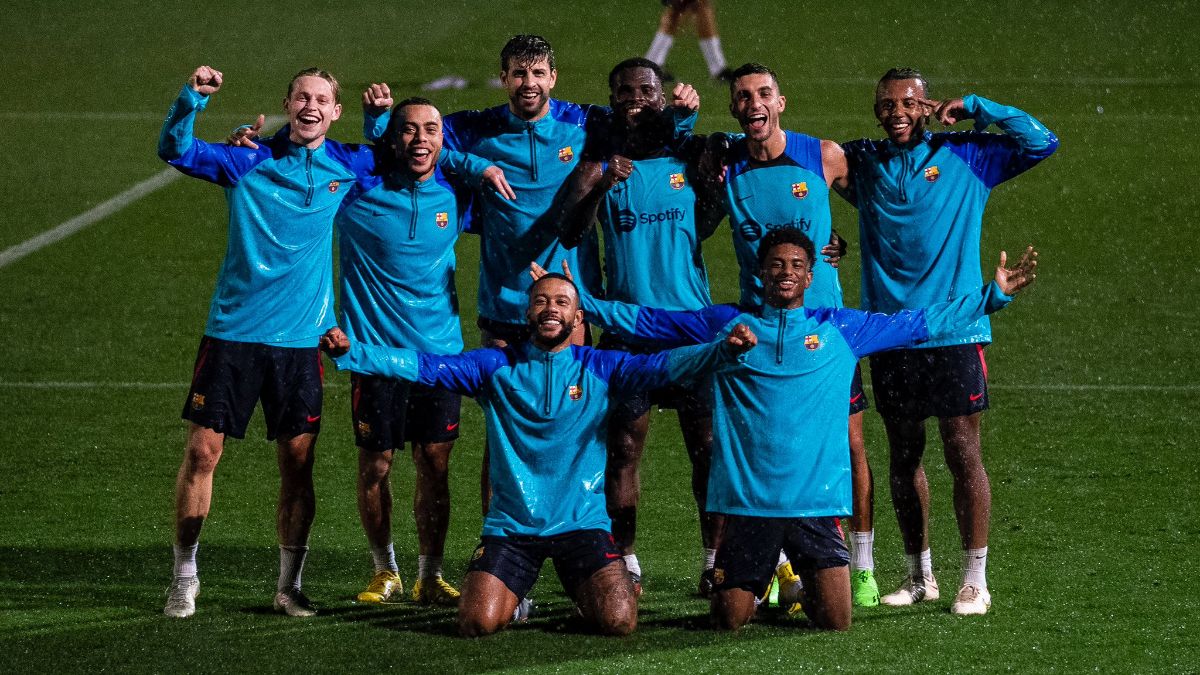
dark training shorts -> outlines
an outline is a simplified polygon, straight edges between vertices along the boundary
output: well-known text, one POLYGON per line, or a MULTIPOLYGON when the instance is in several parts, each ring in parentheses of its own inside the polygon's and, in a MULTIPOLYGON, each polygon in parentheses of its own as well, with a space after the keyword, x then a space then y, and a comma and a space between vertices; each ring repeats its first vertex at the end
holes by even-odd
POLYGON ((235 342, 204 336, 200 342, 191 385, 182 413, 183 419, 238 439, 243 438, 256 404, 261 400, 269 440, 319 432, 322 409, 323 368, 318 348, 288 348, 256 343, 235 342))
POLYGON ((426 444, 451 442, 459 436, 461 396, 446 389, 415 384, 403 380, 351 373, 351 402, 353 427, 357 446, 367 450, 380 452, 402 447, 407 442, 426 444))
POLYGON ((988 409, 987 368, 982 344, 967 344, 923 349, 909 349, 884 352, 870 356, 870 361, 876 406, 879 412, 885 419, 922 420, 931 417, 945 418, 971 415, 988 409))
POLYGON ((849 404, 850 402, 849 414, 853 415, 857 413, 862 412, 869 408, 868 398, 865 396, 863 382, 860 365, 856 364, 851 386, 850 397, 849 404))
POLYGON ((849 565, 849 554, 837 517, 791 518, 779 518, 727 515, 723 541, 718 550, 714 566, 714 590, 743 589, 761 598, 768 589, 779 561, 779 552, 782 547, 796 573, 806 572, 849 565))
POLYGON ((513 535, 505 537, 483 536, 468 565, 468 572, 485 572, 498 578, 520 599, 525 597, 536 581, 543 563, 547 557, 551 558, 560 581, 570 597, 576 598, 579 586, 599 570, 620 560, 621 556, 609 532, 602 530, 580 530, 549 537, 513 535))
MULTIPOLYGON (((702 385, 687 386, 679 384, 669 384, 663 387, 649 391, 630 393, 612 401, 610 423, 623 424, 627 426, 647 413, 654 405, 662 409, 676 409, 681 414, 695 419, 712 418, 712 402, 711 391, 702 385)), ((620 351, 633 354, 653 354, 664 348, 632 343, 624 340, 614 333, 603 333, 597 343, 597 348, 607 350, 620 351)))

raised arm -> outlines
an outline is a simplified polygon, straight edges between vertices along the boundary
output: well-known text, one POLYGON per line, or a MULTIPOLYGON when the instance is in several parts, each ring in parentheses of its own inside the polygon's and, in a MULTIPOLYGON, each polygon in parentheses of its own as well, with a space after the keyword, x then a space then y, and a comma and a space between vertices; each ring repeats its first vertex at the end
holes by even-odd
POLYGON ((570 248, 577 246, 595 221, 600 203, 616 183, 625 181, 633 173, 632 161, 620 155, 614 155, 608 162, 607 169, 599 159, 583 159, 576 166, 568 178, 568 185, 562 205, 558 226, 560 239, 565 247, 570 248))
POLYGON ((933 116, 945 125, 952 125, 966 119, 974 119, 976 131, 983 131, 994 123, 1006 134, 992 142, 951 146, 951 150, 961 155, 988 186, 992 187, 1027 170, 1054 153, 1059 144, 1058 138, 1034 117, 1015 107, 999 104, 974 94, 969 94, 963 98, 940 101, 926 99, 921 102, 930 107, 933 116))
POLYGON ((253 164, 253 154, 243 149, 236 149, 220 144, 209 144, 194 138, 194 124, 197 113, 205 109, 212 95, 219 90, 223 82, 222 73, 208 66, 200 66, 192 73, 170 109, 161 131, 158 146, 158 156, 187 175, 229 186, 253 164))
POLYGON ((817 314, 825 313, 834 322, 856 355, 860 357, 894 348, 910 347, 970 325, 983 316, 998 311, 1008 305, 1015 295, 1036 279, 1037 252, 1029 245, 1016 266, 1007 269, 1007 253, 1002 251, 994 280, 977 291, 946 302, 915 310, 903 310, 894 314, 868 313, 856 310, 824 308, 810 311, 817 314))

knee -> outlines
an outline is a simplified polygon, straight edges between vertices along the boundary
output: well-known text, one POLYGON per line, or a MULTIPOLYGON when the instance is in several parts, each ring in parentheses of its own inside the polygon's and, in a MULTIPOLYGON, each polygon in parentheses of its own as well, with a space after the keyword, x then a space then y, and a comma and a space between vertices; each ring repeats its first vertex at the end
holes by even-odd
POLYGON ((607 636, 625 636, 631 634, 636 628, 637 622, 636 609, 630 611, 618 613, 617 615, 602 618, 598 623, 600 633, 607 636))
POLYGON ((458 619, 458 626, 461 637, 476 638, 493 634, 505 627, 506 622, 493 618, 471 613, 460 613, 458 619))
POLYGON ((194 474, 208 474, 214 471, 222 454, 222 442, 209 438, 191 438, 186 446, 184 466, 187 471, 194 474))
POLYGON ((748 622, 748 618, 738 613, 730 611, 728 608, 718 608, 714 607, 711 613, 712 623, 715 629, 729 631, 737 631, 748 622))
POLYGON ((437 444, 414 444, 413 453, 414 465, 421 473, 438 480, 444 480, 448 475, 449 456, 452 443, 439 443, 437 444))
POLYGON ((383 482, 388 478, 392 464, 389 453, 360 451, 359 472, 359 483, 365 486, 373 486, 383 482))

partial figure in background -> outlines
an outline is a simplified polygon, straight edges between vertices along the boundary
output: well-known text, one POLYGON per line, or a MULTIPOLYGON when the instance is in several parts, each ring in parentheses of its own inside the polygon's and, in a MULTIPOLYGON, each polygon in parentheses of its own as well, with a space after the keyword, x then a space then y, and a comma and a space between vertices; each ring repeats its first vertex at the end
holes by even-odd
POLYGON ((690 17, 694 19, 700 48, 705 60, 709 74, 714 79, 725 81, 731 80, 731 71, 727 66, 716 23, 715 11, 712 0, 661 0, 664 6, 657 31, 646 54, 646 58, 664 68, 664 79, 669 81, 674 79, 670 73, 665 71, 666 59, 673 45, 680 23, 690 17))

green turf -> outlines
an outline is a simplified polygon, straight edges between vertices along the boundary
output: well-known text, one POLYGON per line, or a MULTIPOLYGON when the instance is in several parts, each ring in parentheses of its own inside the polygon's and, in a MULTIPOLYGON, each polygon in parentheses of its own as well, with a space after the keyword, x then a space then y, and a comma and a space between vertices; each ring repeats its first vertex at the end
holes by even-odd
MULTIPOLYGON (((305 586, 323 609, 314 621, 287 621, 268 612, 277 565, 273 526, 276 471, 258 419, 245 441, 230 443, 217 474, 213 511, 199 552, 204 589, 194 619, 171 622, 160 615, 170 568, 172 486, 185 432, 177 417, 224 243, 225 209, 219 189, 184 178, 63 241, 1 269, 0 331, 7 346, 0 383, 0 671, 522 670, 586 672, 658 670, 709 672, 827 670, 960 672, 964 670, 1194 672, 1200 617, 1191 596, 1200 521, 1196 462, 1200 392, 1200 251, 1194 225, 1199 206, 1193 150, 1200 86, 1195 33, 1200 10, 1186 2, 1033 4, 1014 1, 900 8, 883 3, 721 2, 719 19, 730 61, 762 60, 780 71, 788 126, 834 140, 878 135, 869 109, 874 78, 893 64, 923 67, 940 97, 975 92, 1035 113, 1063 139, 1055 158, 993 192, 980 257, 990 267, 999 249, 1037 242, 1044 266, 1037 285, 995 321, 996 344, 988 352, 994 388, 982 438, 994 493, 989 579, 995 602, 988 617, 964 621, 947 614, 948 601, 916 608, 857 610, 850 634, 828 636, 770 617, 731 637, 702 629, 706 605, 691 595, 698 567, 698 536, 674 414, 656 415, 644 466, 639 552, 647 575, 639 631, 625 640, 582 635, 552 573, 534 592, 542 608, 532 624, 479 642, 457 639, 447 610, 359 607, 350 601, 369 575, 369 558, 354 509, 354 462, 345 377, 330 373, 317 472, 318 510, 305 586)), ((514 32, 542 32, 558 47, 560 98, 603 102, 608 68, 647 46, 659 4, 645 0, 596 3, 450 2, 306 7, 271 3, 9 2, 0 16, 7 65, 0 103, 1 250, 51 228, 163 170, 153 151, 160 119, 185 78, 201 62, 223 69, 228 82, 201 118, 198 135, 217 139, 239 121, 278 111, 287 77, 306 65, 323 64, 342 78, 347 112, 333 134, 348 141, 358 137, 358 93, 367 82, 385 80, 403 94, 442 74, 462 74, 473 86, 434 95, 445 110, 495 105, 502 99, 482 82, 494 74, 499 46, 514 32)), ((448 576, 460 577, 479 530, 480 411, 468 403, 452 466, 453 520, 446 559, 448 576)), ((886 446, 878 418, 870 413, 866 430, 877 486, 877 575, 886 593, 903 575, 898 536, 887 497, 886 446)), ((933 494, 932 545, 944 595, 957 586, 959 562, 949 483, 937 442, 930 444, 927 461, 933 494)), ((668 66, 703 95, 701 131, 729 128, 722 87, 707 81, 693 40, 680 38, 668 66)), ((416 538, 408 515, 413 470, 402 460, 396 470, 397 542, 405 581, 414 575, 416 538)), ((736 297, 733 259, 724 228, 705 246, 717 300, 736 297)), ((475 241, 462 243, 460 285, 468 343, 474 343, 475 241)), ((851 254, 841 273, 848 300, 857 299, 859 264, 851 254)), ((836 202, 834 225, 855 243, 854 212, 836 202)))

